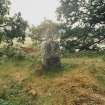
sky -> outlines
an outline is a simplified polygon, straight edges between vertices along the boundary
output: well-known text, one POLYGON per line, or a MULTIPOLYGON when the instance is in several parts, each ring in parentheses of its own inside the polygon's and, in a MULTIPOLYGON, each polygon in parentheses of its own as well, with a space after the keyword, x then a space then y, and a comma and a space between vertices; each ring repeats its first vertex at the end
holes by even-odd
POLYGON ((52 21, 56 21, 56 12, 55 14, 56 8, 57 8, 59 3, 58 4, 58 0, 10 0, 12 1, 11 14, 12 14, 16 13, 20 11, 22 13, 22 17, 26 20, 29 20, 27 21, 31 24, 37 25, 41 23, 40 22, 44 20, 44 18, 54 20, 52 21))

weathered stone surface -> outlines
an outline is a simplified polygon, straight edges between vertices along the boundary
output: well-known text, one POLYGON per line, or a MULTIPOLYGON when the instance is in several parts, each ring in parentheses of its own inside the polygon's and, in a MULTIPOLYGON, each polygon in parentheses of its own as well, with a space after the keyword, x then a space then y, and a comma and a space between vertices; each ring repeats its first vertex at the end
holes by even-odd
POLYGON ((42 44, 42 62, 44 67, 46 68, 50 68, 57 67, 61 65, 60 60, 60 52, 59 45, 56 41, 50 40, 47 41, 42 44))

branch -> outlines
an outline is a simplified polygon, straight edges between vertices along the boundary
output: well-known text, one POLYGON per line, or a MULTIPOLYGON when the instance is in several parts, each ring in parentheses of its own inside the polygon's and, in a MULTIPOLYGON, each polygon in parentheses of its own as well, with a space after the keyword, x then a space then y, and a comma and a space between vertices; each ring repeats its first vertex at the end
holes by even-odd
POLYGON ((6 24, 4 25, 0 25, 0 27, 4 27, 8 25, 6 24))
POLYGON ((99 40, 92 43, 89 43, 81 47, 80 50, 89 49, 89 47, 90 47, 95 44, 99 44, 101 42, 105 40, 105 35, 103 38, 99 39, 99 40))

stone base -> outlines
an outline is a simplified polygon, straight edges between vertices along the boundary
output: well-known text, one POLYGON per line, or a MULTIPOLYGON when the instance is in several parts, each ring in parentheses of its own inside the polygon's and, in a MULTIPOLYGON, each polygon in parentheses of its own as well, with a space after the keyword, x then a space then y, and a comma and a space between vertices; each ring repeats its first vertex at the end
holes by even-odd
POLYGON ((53 57, 51 58, 47 58, 44 62, 43 64, 44 68, 48 69, 58 67, 62 66, 61 65, 60 58, 58 57, 53 57))

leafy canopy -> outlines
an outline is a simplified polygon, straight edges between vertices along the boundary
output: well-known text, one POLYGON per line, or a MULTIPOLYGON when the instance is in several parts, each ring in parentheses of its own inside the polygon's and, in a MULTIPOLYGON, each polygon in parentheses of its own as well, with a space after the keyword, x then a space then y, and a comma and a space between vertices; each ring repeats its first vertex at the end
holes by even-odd
POLYGON ((50 37, 54 38, 58 36, 59 26, 59 24, 55 23, 50 20, 45 19, 41 24, 35 27, 36 26, 32 26, 30 29, 32 39, 35 39, 40 41, 44 39, 45 38, 52 38, 50 37))
MULTIPOLYGON (((69 45, 75 45, 77 49, 78 48, 83 50, 85 49, 89 49, 93 46, 97 44, 95 43, 100 43, 105 40, 105 1, 103 0, 60 0, 60 5, 57 9, 58 19, 59 20, 64 24, 63 27, 64 30, 66 30, 66 32, 63 37, 64 40, 64 38, 66 39, 65 41, 69 38, 75 37, 76 39, 75 41, 71 40, 68 41, 69 45), (72 42, 77 44, 71 44, 72 42)), ((69 46, 70 49, 71 46, 69 46)))
POLYGON ((21 13, 20 12, 11 17, 10 14, 10 6, 11 2, 8 0, 0 0, 0 41, 12 42, 13 39, 16 38, 24 39, 25 37, 25 32, 28 26, 27 22, 21 17, 21 13))

